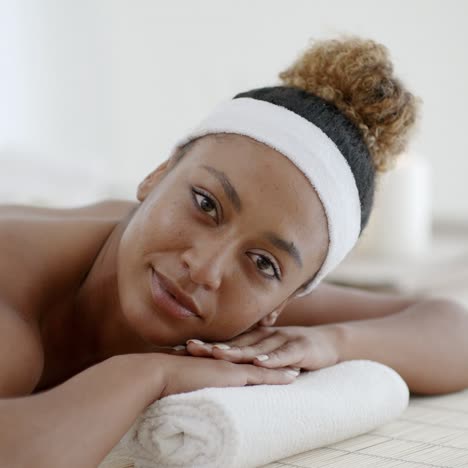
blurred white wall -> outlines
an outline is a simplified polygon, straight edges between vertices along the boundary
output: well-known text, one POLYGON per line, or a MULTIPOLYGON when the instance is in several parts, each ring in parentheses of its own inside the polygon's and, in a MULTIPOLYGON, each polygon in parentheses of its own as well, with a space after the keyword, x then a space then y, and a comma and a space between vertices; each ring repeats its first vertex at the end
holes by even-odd
POLYGON ((0 175, 0 202, 53 199, 56 204, 77 203, 106 195, 131 197, 139 180, 167 155, 174 141, 221 100, 254 87, 277 84, 277 73, 291 63, 312 38, 329 38, 341 33, 353 33, 380 41, 390 49, 396 72, 413 92, 423 98, 424 106, 420 132, 411 148, 427 157, 433 166, 433 210, 435 218, 468 220, 468 184, 464 181, 468 170, 468 149, 465 141, 468 101, 468 27, 468 2, 464 0, 395 0, 388 2, 373 0, 196 0, 79 0, 0 0, 0 175))

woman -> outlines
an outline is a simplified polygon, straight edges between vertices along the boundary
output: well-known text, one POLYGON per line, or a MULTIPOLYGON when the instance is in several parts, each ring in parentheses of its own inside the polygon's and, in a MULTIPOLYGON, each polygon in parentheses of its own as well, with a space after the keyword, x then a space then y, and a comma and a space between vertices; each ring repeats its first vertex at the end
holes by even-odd
POLYGON ((441 394, 468 386, 466 337, 468 322, 463 307, 449 300, 384 295, 327 285, 320 281, 348 254, 365 227, 371 210, 376 173, 386 170, 408 142, 417 114, 417 101, 393 75, 386 49, 372 40, 348 39, 317 42, 290 68, 280 75, 285 85, 246 92, 223 104, 178 144, 170 157, 139 184, 136 201, 107 201, 76 209, 44 209, 9 205, 1 208, 0 334, 0 424, 10 430, 0 439, 0 452, 7 467, 85 467, 98 465, 146 406, 164 396, 210 386, 239 386, 253 384, 287 384, 294 380, 300 369, 313 370, 351 359, 368 358, 389 365, 402 375, 413 392, 441 394))

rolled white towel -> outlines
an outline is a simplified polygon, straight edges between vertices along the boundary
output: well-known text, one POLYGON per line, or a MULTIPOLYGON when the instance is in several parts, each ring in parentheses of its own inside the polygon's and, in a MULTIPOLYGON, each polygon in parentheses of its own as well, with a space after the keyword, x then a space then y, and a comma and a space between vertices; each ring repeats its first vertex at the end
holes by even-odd
POLYGON ((380 363, 364 360, 342 362, 333 366, 315 371, 303 372, 293 383, 285 385, 261 385, 244 387, 206 388, 192 392, 168 396, 149 406, 115 448, 121 454, 134 460, 135 468, 250 468, 365 433, 399 416, 408 405, 409 393, 406 383, 394 370, 380 363))

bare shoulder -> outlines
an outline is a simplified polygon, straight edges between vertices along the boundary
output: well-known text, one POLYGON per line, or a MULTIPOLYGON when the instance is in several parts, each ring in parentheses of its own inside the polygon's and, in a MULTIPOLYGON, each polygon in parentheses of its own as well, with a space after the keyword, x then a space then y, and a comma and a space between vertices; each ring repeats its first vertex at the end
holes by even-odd
POLYGON ((64 219, 72 219, 77 217, 92 218, 98 217, 101 218, 113 218, 118 217, 138 204, 130 200, 106 199, 90 204, 78 207, 66 208, 37 206, 29 205, 10 204, 6 205, 0 205, 0 223, 8 219, 20 217, 31 219, 45 217, 64 219))
POLYGON ((38 327, 27 321, 7 304, 0 302, 0 398, 20 396, 32 393, 42 373, 44 365, 44 352, 38 327))
POLYGON ((137 204, 129 201, 107 200, 78 208, 48 208, 19 205, 0 205, 0 398, 26 395, 33 392, 44 370, 45 354, 43 339, 41 332, 41 310, 54 310, 54 304, 60 304, 75 291, 83 275, 87 272, 105 240, 114 227, 137 204))
POLYGON ((2 259, 0 271, 0 299, 6 302, 16 310, 26 313, 33 308, 37 308, 44 299, 44 292, 54 286, 59 289, 65 288, 68 283, 76 280, 86 267, 92 263, 97 252, 117 222, 137 204, 133 202, 120 200, 106 200, 94 204, 76 208, 51 208, 17 205, 0 205, 0 258, 2 259))
POLYGON ((299 298, 293 299, 287 304, 276 322, 278 326, 297 325, 316 325, 354 320, 377 318, 396 313, 422 300, 422 297, 411 296, 388 293, 368 291, 352 287, 341 286, 323 282, 317 286, 317 288, 308 295, 299 298))

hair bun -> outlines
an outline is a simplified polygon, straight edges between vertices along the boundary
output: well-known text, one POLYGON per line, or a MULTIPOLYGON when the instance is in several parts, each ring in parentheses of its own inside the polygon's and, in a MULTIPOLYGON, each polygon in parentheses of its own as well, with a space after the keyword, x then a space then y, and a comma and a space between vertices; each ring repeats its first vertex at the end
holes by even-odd
POLYGON ((325 40, 317 41, 302 54, 294 64, 279 75, 284 85, 298 88, 320 97, 333 104, 349 118, 360 130, 372 156, 375 170, 383 172, 393 167, 398 155, 406 148, 418 118, 421 99, 414 96, 407 90, 399 79, 393 76, 393 65, 389 58, 388 50, 383 44, 353 36, 343 36, 343 39, 325 40))

